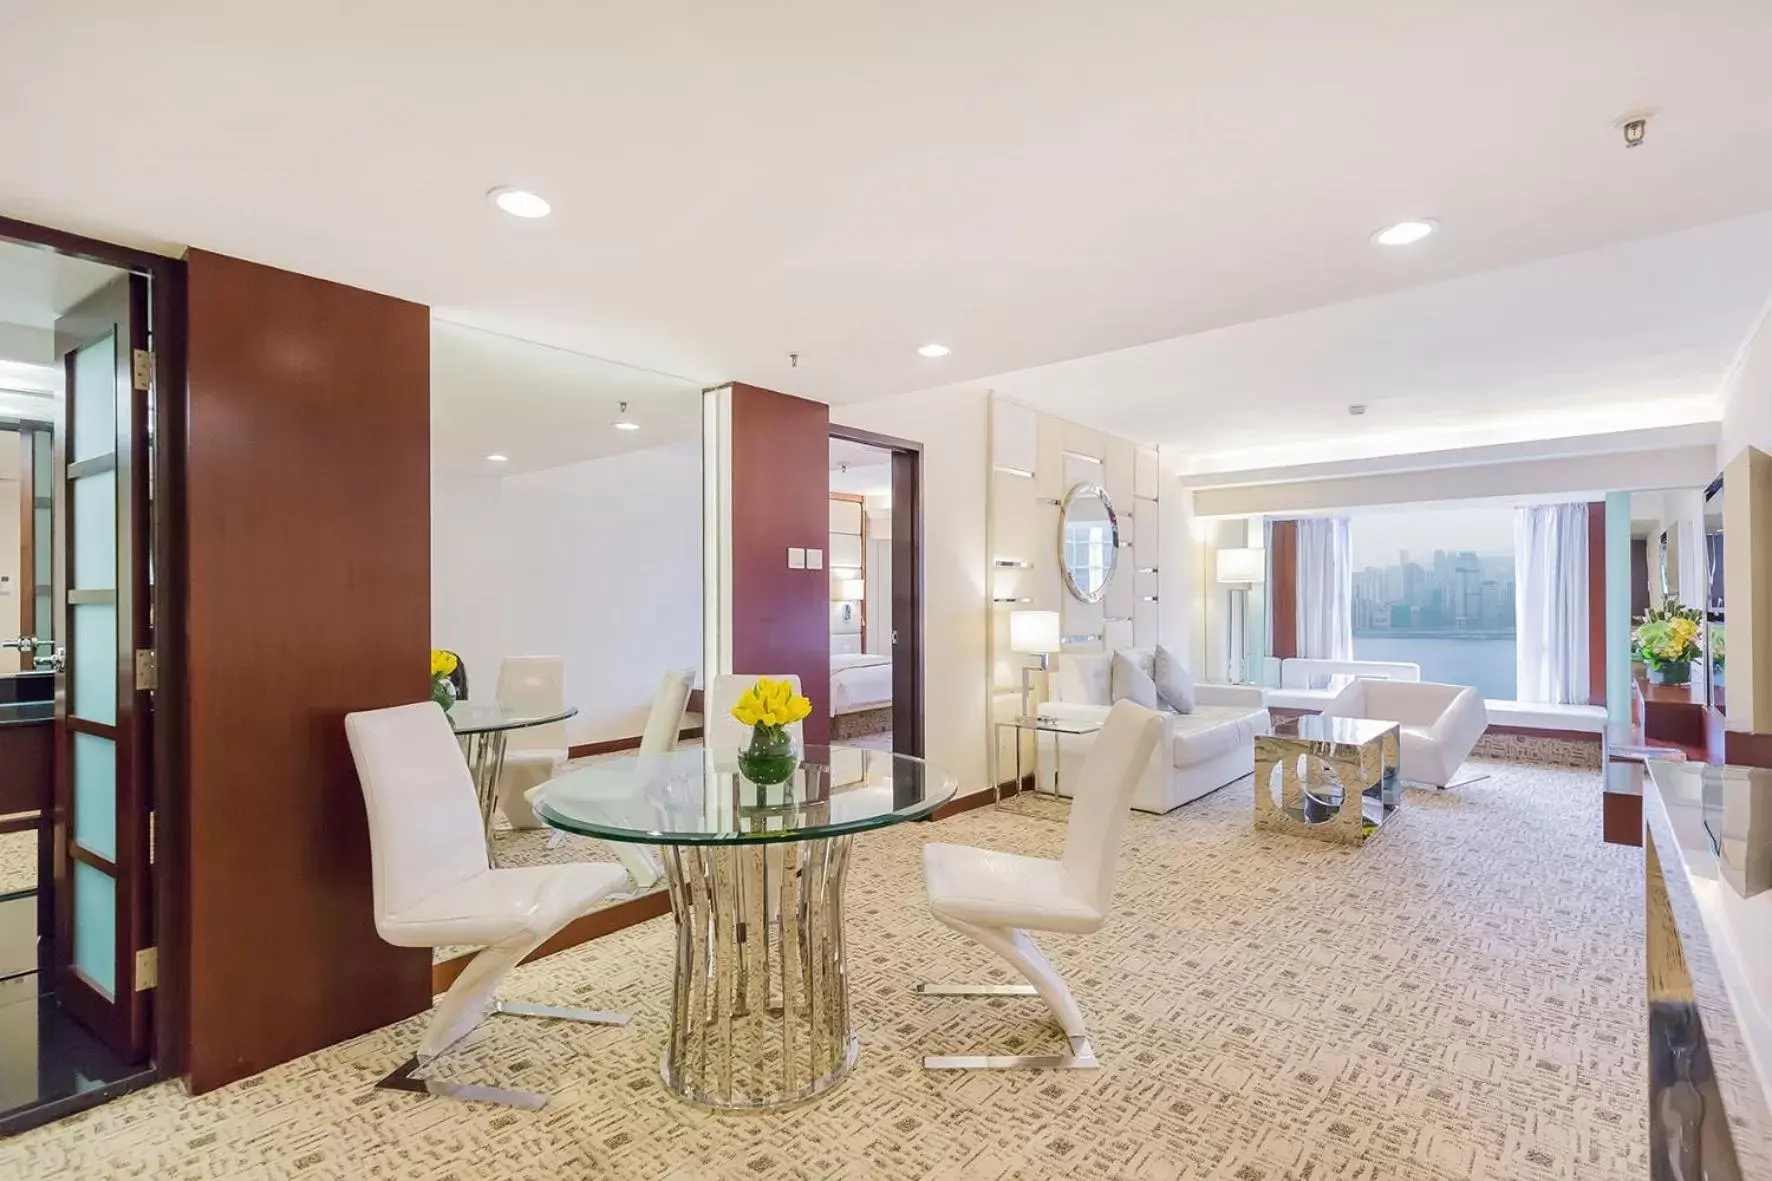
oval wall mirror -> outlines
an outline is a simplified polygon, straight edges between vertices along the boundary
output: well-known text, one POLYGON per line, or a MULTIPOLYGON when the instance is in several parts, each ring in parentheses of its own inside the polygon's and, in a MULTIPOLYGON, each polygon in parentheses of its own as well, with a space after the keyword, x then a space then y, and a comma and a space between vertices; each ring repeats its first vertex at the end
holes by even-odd
POLYGON ((1080 601, 1093 603, 1100 602, 1116 569, 1119 544, 1117 518, 1111 500, 1103 487, 1082 482, 1071 489, 1062 501, 1058 543, 1060 563, 1069 592, 1080 601))

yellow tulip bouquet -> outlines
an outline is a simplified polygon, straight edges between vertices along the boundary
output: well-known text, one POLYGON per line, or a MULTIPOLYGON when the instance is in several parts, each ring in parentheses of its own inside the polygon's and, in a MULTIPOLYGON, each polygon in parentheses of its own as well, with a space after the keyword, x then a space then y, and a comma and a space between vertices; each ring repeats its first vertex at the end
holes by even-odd
POLYGON ((452 679, 460 666, 460 658, 452 651, 433 649, 430 655, 430 666, 432 699, 446 710, 456 701, 456 687, 452 679))
POLYGON ((752 729, 750 744, 738 756, 739 770, 753 783, 768 786, 784 782, 792 776, 800 760, 787 727, 809 716, 812 708, 808 697, 794 693, 790 681, 760 677, 753 686, 745 691, 731 709, 731 716, 752 729))

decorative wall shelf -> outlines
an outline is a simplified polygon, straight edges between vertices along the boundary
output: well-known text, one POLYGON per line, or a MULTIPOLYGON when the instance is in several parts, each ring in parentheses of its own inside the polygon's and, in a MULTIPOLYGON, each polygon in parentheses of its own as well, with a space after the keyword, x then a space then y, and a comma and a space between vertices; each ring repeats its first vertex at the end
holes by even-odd
POLYGON ((993 567, 1003 569, 1031 569, 1031 563, 1025 560, 1015 559, 1004 559, 1000 558, 993 561, 993 567))

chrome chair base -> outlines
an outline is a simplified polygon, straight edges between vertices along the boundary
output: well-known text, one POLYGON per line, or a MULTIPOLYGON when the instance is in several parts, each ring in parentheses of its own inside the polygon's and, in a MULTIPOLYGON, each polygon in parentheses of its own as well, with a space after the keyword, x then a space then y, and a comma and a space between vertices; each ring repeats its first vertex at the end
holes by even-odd
MULTIPOLYGON (((923 1067, 930 1070, 1008 1069, 1094 1069, 1100 1067, 1087 1036, 1069 1036, 1071 1053, 1067 1055, 984 1055, 974 1054, 925 1056, 923 1067)), ((944 983, 922 982, 914 989, 920 997, 1031 997, 1039 994, 1031 983, 944 983)))
POLYGON ((918 984, 916 991, 919 996, 936 997, 1008 996, 1037 996, 1037 991, 1032 984, 1020 983, 986 983, 980 984, 923 982, 918 984))
MULTIPOLYGON (((477 1101, 534 1110, 544 1107, 548 1099, 544 1094, 500 1088, 478 1084, 452 1082, 421 1077, 420 1072, 438 1059, 423 1060, 416 1054, 376 1083, 377 1088, 443 1097, 463 1101, 477 1101)), ((502 1015, 576 1021, 589 1024, 624 1026, 631 1020, 628 1014, 496 999, 487 1015, 502 1015)))
POLYGON ((924 1068, 930 1070, 1019 1069, 1097 1069, 1099 1065, 1087 1036, 1069 1037, 1071 1053, 1058 1055, 944 1055, 926 1056, 923 1061, 924 1068))

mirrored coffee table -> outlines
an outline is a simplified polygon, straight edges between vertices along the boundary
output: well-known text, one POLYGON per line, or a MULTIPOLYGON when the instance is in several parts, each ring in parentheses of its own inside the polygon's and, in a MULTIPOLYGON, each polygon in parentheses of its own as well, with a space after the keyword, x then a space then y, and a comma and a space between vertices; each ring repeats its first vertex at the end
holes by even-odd
POLYGON ((794 776, 786 784, 763 788, 740 776, 731 758, 698 747, 603 762, 554 779, 538 790, 536 813, 549 826, 575 834, 662 847, 677 937, 671 1028, 660 1062, 664 1085, 687 1102, 718 1110, 770 1110, 806 1101, 843 1081, 860 1052, 849 1012, 842 900, 852 835, 927 816, 956 793, 957 779, 922 760, 886 751, 841 747, 808 747, 794 776))
POLYGON ((1400 728, 1396 722, 1313 715, 1275 722, 1269 733, 1254 737, 1254 825, 1256 829, 1303 835, 1335 843, 1361 845, 1395 814, 1402 801, 1398 764, 1400 728))

